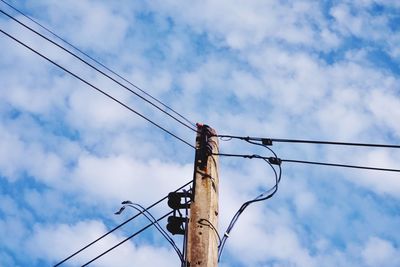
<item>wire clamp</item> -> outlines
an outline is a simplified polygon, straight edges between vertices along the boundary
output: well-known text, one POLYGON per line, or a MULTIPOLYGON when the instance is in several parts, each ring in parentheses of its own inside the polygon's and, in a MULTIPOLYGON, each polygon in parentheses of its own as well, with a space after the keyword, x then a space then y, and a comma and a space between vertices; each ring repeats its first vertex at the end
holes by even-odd
POLYGON ((279 158, 275 157, 271 157, 269 158, 268 159, 269 163, 273 164, 274 165, 278 165, 280 166, 282 162, 283 161, 279 158))
POLYGON ((272 139, 268 138, 262 138, 261 140, 263 145, 270 146, 274 145, 273 144, 273 143, 272 139))

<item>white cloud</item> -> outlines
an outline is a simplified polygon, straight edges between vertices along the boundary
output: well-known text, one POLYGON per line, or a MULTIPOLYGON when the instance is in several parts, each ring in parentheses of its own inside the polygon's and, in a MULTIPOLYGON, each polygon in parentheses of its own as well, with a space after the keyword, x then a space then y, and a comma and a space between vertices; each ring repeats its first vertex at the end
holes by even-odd
POLYGON ((152 7, 155 11, 168 16, 173 16, 177 21, 185 23, 194 28, 194 31, 205 32, 214 38, 219 43, 221 39, 224 44, 234 49, 240 50, 263 44, 264 41, 274 39, 298 45, 309 45, 317 48, 316 41, 320 41, 324 43, 325 47, 323 49, 336 46, 338 42, 333 32, 327 29, 323 21, 318 2, 298 1, 294 3, 290 3, 267 1, 255 1, 243 3, 239 1, 233 2, 218 2, 210 1, 204 2, 178 3, 171 1, 158 1, 152 3, 152 7), (315 24, 321 27, 321 29, 314 29, 315 24))
MULTIPOLYGON (((280 221, 279 225, 275 225, 270 216, 274 213, 268 213, 263 216, 250 211, 246 210, 246 214, 242 216, 235 229, 235 231, 228 240, 227 247, 230 247, 231 254, 225 254, 225 260, 228 255, 237 258, 237 260, 249 266, 260 266, 261 262, 274 261, 284 262, 290 265, 297 266, 317 266, 317 264, 311 256, 309 252, 301 243, 297 234, 291 228, 286 226, 284 221, 280 221), (265 220, 269 222, 267 226, 264 224, 265 220)), ((275 216, 282 218, 279 214, 275 214, 275 216)))
POLYGON ((108 200, 117 203, 122 200, 130 199, 135 202, 139 200, 143 202, 153 201, 158 199, 150 199, 156 196, 162 196, 168 193, 168 189, 172 190, 190 180, 191 173, 192 169, 190 165, 182 165, 160 162, 157 160, 150 161, 146 163, 124 156, 112 156, 105 158, 100 158, 88 155, 83 155, 79 160, 76 168, 73 172, 73 178, 71 179, 70 190, 74 188, 79 188, 79 191, 83 192, 89 202, 93 195, 98 199, 108 200))
POLYGON ((376 237, 372 237, 368 239, 362 252, 362 256, 365 263, 369 266, 398 266, 400 263, 399 259, 400 251, 394 247, 391 243, 386 240, 376 237))
MULTIPOLYGON (((382 173, 376 172, 367 172, 366 174, 354 180, 354 182, 372 189, 373 190, 382 194, 388 194, 394 197, 398 197, 400 190, 400 183, 398 173, 385 173, 383 176, 382 173)), ((396 168, 399 157, 397 154, 389 151, 380 151, 377 150, 364 153, 364 157, 359 157, 358 164, 362 165, 385 168, 391 169, 396 168)))
POLYGON ((392 130, 393 134, 394 134, 400 137, 400 125, 396 122, 400 121, 400 110, 396 107, 400 107, 400 97, 397 95, 390 92, 384 92, 381 90, 374 90, 368 97, 368 107, 371 111, 377 121, 385 127, 392 130))
POLYGON ((40 145, 32 144, 26 144, 17 138, 8 134, 6 131, 2 131, 2 151, 0 159, 0 162, 2 170, 2 174, 12 180, 14 180, 22 176, 26 172, 40 179, 49 181, 63 175, 64 173, 63 163, 57 155, 43 151, 43 149, 40 145), (42 163, 46 161, 46 165, 42 163))
POLYGON ((122 46, 128 27, 128 21, 122 15, 115 12, 111 5, 107 6, 96 1, 82 2, 71 1, 53 2, 42 1, 42 11, 46 12, 50 20, 47 24, 52 25, 53 28, 57 28, 60 34, 70 37, 70 41, 80 47, 87 49, 94 49, 104 51, 112 49, 117 49, 122 46))
POLYGON ((344 36, 352 36, 366 40, 368 40, 368 46, 374 45, 374 42, 379 42, 380 46, 384 47, 385 51, 396 60, 398 57, 397 47, 393 45, 399 38, 399 33, 390 29, 389 24, 391 16, 384 13, 382 14, 378 12, 372 12, 372 4, 383 5, 383 8, 391 9, 392 8, 398 8, 398 4, 393 4, 397 1, 346 1, 336 5, 331 8, 330 13, 335 19, 334 29, 344 36))

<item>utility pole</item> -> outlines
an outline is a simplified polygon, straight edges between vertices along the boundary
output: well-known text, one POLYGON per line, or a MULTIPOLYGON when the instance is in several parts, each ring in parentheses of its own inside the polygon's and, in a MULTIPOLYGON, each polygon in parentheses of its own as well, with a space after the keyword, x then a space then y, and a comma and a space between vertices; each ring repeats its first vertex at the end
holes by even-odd
POLYGON ((216 267, 218 263, 218 249, 219 239, 217 231, 218 227, 218 192, 219 188, 218 167, 218 141, 215 130, 206 125, 197 124, 196 149, 194 168, 194 180, 193 185, 192 200, 190 208, 190 215, 188 225, 188 232, 186 248, 188 262, 190 267, 216 267))

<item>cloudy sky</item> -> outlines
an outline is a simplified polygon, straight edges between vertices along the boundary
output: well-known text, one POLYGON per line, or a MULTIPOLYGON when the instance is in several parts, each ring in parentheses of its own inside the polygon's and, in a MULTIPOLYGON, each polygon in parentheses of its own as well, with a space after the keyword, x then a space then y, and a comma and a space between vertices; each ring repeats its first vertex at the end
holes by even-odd
MULTIPOLYGON (((400 2, 387 0, 299 1, 282 0, 252 1, 114 1, 40 0, 9 2, 81 49, 184 115, 191 121, 209 124, 220 134, 373 143, 400 143, 400 2)), ((113 213, 120 208, 120 202, 127 199, 147 206, 192 179, 194 149, 170 136, 0 33, 0 266, 48 266, 56 263, 133 215, 135 210, 127 210, 119 217, 113 213)), ((253 205, 243 213, 227 242, 220 266, 310 267, 325 266, 400 266, 400 175, 396 173, 344 169, 284 163, 282 180, 277 194, 271 200, 253 205)), ((0 13, 0 28, 107 92, 193 145, 196 134, 170 118, 70 55, 0 13)), ((273 185, 273 173, 264 162, 246 159, 220 158, 220 233, 224 232, 231 218, 242 203, 273 185)), ((399 168, 400 150, 325 146, 275 143, 272 148, 282 158, 320 161, 391 168, 399 168)), ((171 247, 154 228, 145 232, 94 262, 91 266, 179 266, 179 259, 171 247)), ((64 266, 80 266, 148 223, 144 217, 125 226, 86 251, 66 262, 64 266)), ((221 141, 220 152, 271 155, 267 151, 239 140, 221 141)), ((1 2, 1 9, 76 53, 82 55, 1 2)), ((151 211, 156 217, 170 211, 164 202, 151 211)), ((180 248, 183 240, 176 236, 175 240, 180 248)))

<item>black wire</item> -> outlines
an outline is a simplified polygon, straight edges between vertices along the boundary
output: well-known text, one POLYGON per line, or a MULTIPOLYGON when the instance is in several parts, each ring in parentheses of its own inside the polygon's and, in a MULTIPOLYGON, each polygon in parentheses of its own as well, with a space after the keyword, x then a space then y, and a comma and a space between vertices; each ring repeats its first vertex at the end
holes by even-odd
POLYGON ((279 182, 281 178, 281 169, 280 172, 279 177, 275 176, 276 180, 276 184, 271 188, 269 190, 250 201, 245 202, 241 207, 236 213, 232 219, 223 237, 219 248, 219 252, 218 261, 219 261, 222 255, 222 253, 229 235, 240 216, 249 205, 256 202, 266 200, 272 197, 277 191, 279 182), (261 197, 265 195, 267 196, 263 197, 261 197))
POLYGON ((364 143, 341 142, 325 141, 305 140, 287 139, 271 138, 249 137, 240 136, 224 135, 218 135, 219 138, 224 138, 223 141, 228 141, 232 139, 237 139, 249 141, 249 140, 265 142, 271 142, 271 146, 273 141, 274 142, 278 142, 297 143, 318 144, 333 145, 352 146, 371 147, 394 148, 400 148, 400 145, 386 144, 364 143))
POLYGON ((341 164, 331 163, 321 162, 307 161, 299 160, 285 159, 280 160, 283 162, 297 163, 306 164, 318 165, 327 166, 339 167, 350 168, 362 169, 369 170, 383 171, 392 172, 400 172, 400 169, 393 169, 383 168, 373 167, 363 166, 351 165, 341 164))
POLYGON ((246 142, 256 145, 261 146, 265 148, 271 152, 274 156, 276 158, 278 158, 276 153, 269 147, 266 145, 261 144, 256 142, 254 142, 250 140, 245 139, 246 142))
POLYGON ((257 155, 252 155, 255 156, 252 158, 259 158, 264 160, 272 169, 274 173, 275 177, 275 185, 271 188, 265 192, 259 195, 255 198, 244 203, 242 205, 232 218, 230 223, 224 235, 221 240, 219 248, 218 257, 218 261, 220 261, 221 256, 226 243, 230 233, 241 215, 248 206, 256 202, 264 201, 269 199, 273 197, 277 191, 278 190, 278 186, 280 182, 282 173, 282 170, 280 165, 278 165, 279 171, 279 175, 277 172, 270 162, 262 157, 257 155))
MULTIPOLYGON (((15 18, 4 11, 0 9, 0 12, 16 22, 42 38, 63 50, 72 56, 76 58, 93 69, 100 73, 112 81, 116 83, 131 93, 135 95, 144 101, 156 108, 176 121, 191 130, 195 132, 196 132, 196 129, 188 125, 175 117, 158 106, 154 104, 154 103, 142 96, 123 84, 104 72, 91 64, 87 61, 72 52, 66 48, 60 45, 32 28, 15 18)), ((139 88, 138 87, 132 84, 135 88, 139 88)), ((190 124, 192 124, 191 121, 190 124)))
MULTIPOLYGON (((144 213, 142 212, 141 212, 137 214, 128 219, 122 223, 118 225, 109 231, 90 243, 72 254, 61 261, 55 265, 53 266, 56 267, 60 265, 75 256, 94 244, 102 239, 115 231, 134 219, 144 213)), ((145 209, 147 211, 159 204, 163 201, 168 198, 168 195, 167 195, 149 206, 145 209)), ((194 181, 192 180, 185 184, 174 191, 175 192, 176 192, 187 186, 194 181)))
POLYGON ((297 143, 319 144, 335 145, 350 146, 372 147, 392 148, 400 148, 400 145, 384 144, 365 143, 361 143, 341 142, 323 141, 307 140, 303 140, 285 139, 271 139, 272 141, 277 142, 297 143))
POLYGON ((161 234, 171 245, 177 253, 182 263, 184 261, 183 256, 181 252, 174 241, 168 233, 162 228, 153 215, 142 206, 139 204, 135 203, 131 203, 123 206, 128 206, 135 209, 140 212, 144 212, 144 216, 151 222, 154 222, 157 229, 161 234))
POLYGON ((250 143, 261 146, 269 150, 275 157, 267 159, 258 155, 248 155, 245 157, 250 159, 255 158, 263 159, 270 167, 273 170, 275 178, 275 184, 273 187, 259 195, 255 198, 244 203, 242 205, 232 218, 230 223, 221 241, 219 246, 218 257, 218 262, 222 255, 223 250, 230 233, 234 227, 234 226, 241 215, 248 206, 256 202, 264 201, 274 196, 278 189, 278 186, 280 182, 282 173, 281 162, 278 158, 276 153, 266 145, 264 144, 255 143, 249 140, 243 139, 250 143), (279 170, 279 175, 273 165, 273 164, 278 166, 279 170))
POLYGON ((215 227, 208 219, 203 218, 199 220, 198 223, 202 225, 210 227, 215 233, 217 236, 219 244, 218 247, 220 246, 222 241, 218 231, 215 227), (207 224, 203 223, 203 221, 207 222, 207 224))
POLYGON ((195 149, 195 147, 194 146, 170 131, 164 128, 130 107, 126 104, 107 93, 79 76, 71 71, 60 65, 54 61, 37 51, 24 43, 11 35, 1 29, 0 28, 0 32, 1 32, 7 36, 33 52, 51 63, 69 74, 82 82, 96 90, 111 99, 132 112, 139 116, 160 129, 189 146, 195 149))
MULTIPOLYGON (((289 159, 282 159, 278 158, 281 162, 297 163, 310 164, 314 165, 331 166, 336 167, 353 168, 357 169, 374 170, 378 171, 395 172, 400 172, 400 169, 383 168, 366 166, 352 165, 341 164, 331 163, 322 162, 308 161, 289 159)), ((233 157, 250 158, 248 159, 256 158, 265 159, 270 161, 275 159, 277 158, 271 157, 267 157, 256 155, 235 154, 221 153, 215 153, 214 155, 224 156, 229 157, 233 157)))
POLYGON ((2 2, 14 10, 43 29, 74 49, 84 55, 88 58, 104 68, 116 76, 129 84, 138 90, 158 103, 171 111, 177 115, 190 124, 195 127, 196 125, 180 113, 175 110, 159 100, 136 85, 113 70, 80 49, 76 46, 69 42, 65 39, 51 30, 24 13, 20 10, 3 0, 0 0, 2 2))
POLYGON ((133 234, 112 247, 108 249, 94 258, 87 262, 80 267, 82 267, 86 266, 103 256, 116 248, 132 238, 141 233, 145 230, 154 225, 158 222, 165 218, 173 213, 173 211, 171 211, 169 212, 156 220, 156 221, 149 224, 133 234))
MULTIPOLYGON (((125 78, 120 75, 97 60, 60 36, 32 18, 20 10, 3 0, 0 0, 2 2, 40 27, 59 39, 104 68, 137 89, 177 115, 193 126, 196 125, 181 114, 162 102, 145 91, 125 78)), ((304 143, 317 144, 339 145, 352 146, 382 147, 387 148, 400 148, 400 145, 375 144, 369 143, 360 143, 338 142, 326 141, 304 140, 288 139, 270 138, 248 137, 244 137, 228 135, 218 135, 218 137, 225 138, 229 138, 222 141, 228 141, 232 139, 232 138, 239 139, 255 140, 259 141, 266 140, 270 140, 276 142, 304 143)), ((39 33, 16 19, 10 15, 0 10, 4 14, 42 37, 56 45, 69 53, 73 53, 68 50, 44 36, 39 33)), ((194 131, 196 131, 195 129, 184 124, 185 126, 194 131)), ((82 60, 82 59, 73 54, 72 55, 82 60)), ((148 101, 147 98, 143 100, 148 101)), ((129 90, 131 89, 125 88, 129 90)), ((153 103, 150 104, 154 105, 153 103)), ((158 106, 155 107, 159 108, 158 106)), ((167 115, 171 116, 170 114, 167 115)))

